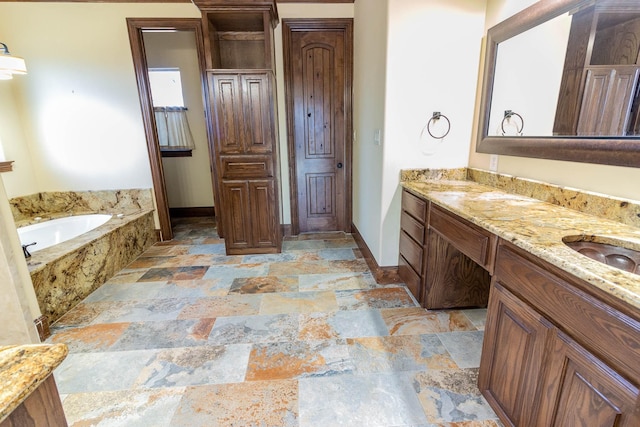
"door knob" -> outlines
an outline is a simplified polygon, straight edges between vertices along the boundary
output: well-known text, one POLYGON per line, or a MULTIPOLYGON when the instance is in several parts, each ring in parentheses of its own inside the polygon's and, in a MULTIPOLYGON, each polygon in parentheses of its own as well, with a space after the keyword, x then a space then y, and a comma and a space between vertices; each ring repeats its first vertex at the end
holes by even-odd
POLYGON ((343 165, 340 161, 337 165, 337 168, 340 169, 344 166, 343 165))

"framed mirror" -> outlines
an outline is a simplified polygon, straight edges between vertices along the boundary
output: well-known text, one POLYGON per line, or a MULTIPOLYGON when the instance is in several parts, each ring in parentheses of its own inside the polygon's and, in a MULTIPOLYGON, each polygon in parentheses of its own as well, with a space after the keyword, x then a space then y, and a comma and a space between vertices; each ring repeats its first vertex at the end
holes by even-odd
POLYGON ((640 4, 635 0, 542 0, 493 27, 487 32, 479 128, 476 152, 634 167, 640 167, 640 4))

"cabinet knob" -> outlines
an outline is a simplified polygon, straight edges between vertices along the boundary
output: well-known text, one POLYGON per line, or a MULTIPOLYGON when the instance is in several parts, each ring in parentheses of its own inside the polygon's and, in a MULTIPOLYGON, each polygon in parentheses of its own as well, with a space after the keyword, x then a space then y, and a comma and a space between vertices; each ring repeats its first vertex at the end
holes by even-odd
POLYGON ((343 165, 340 161, 338 164, 337 162, 337 168, 340 169, 344 166, 343 165))

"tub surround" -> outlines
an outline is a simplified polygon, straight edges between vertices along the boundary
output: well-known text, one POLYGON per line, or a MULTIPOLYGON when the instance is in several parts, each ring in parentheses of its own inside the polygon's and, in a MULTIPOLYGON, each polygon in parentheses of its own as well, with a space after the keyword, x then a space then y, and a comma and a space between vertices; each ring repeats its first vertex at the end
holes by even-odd
POLYGON ((149 211, 154 209, 151 189, 129 189, 125 190, 112 190, 77 192, 46 192, 10 199, 10 204, 15 221, 19 227, 33 222, 33 218, 40 217, 44 219, 54 218, 82 213, 128 213, 149 211))
POLYGON ((0 391, 0 424, 15 410, 50 377, 53 371, 67 357, 68 351, 66 344, 40 344, 38 345, 0 346, 0 383, 2 387, 0 391))
POLYGON ((157 241, 150 190, 119 190, 115 191, 41 193, 9 200, 18 226, 22 226, 41 221, 78 214, 107 213, 114 215, 109 221, 97 228, 70 240, 33 253, 27 263, 41 312, 53 323, 107 280, 157 241))
MULTIPOLYGON (((633 218, 628 213, 638 209, 639 203, 550 186, 546 187, 553 193, 548 196, 555 204, 516 194, 470 180, 448 179, 431 179, 435 174, 429 171, 423 173, 412 171, 402 176, 420 179, 416 181, 403 181, 402 186, 411 192, 433 202, 563 270, 584 280, 597 289, 599 294, 611 297, 632 312, 640 309, 640 276, 596 262, 572 250, 561 241, 563 237, 571 235, 598 235, 615 237, 629 242, 640 249, 640 228, 610 219, 633 218), (581 200, 579 206, 584 212, 575 211, 575 200, 581 200), (559 206, 564 203, 567 207, 559 206)), ((468 176, 500 184, 506 189, 515 189, 532 194, 546 195, 543 184, 474 170, 468 176)))

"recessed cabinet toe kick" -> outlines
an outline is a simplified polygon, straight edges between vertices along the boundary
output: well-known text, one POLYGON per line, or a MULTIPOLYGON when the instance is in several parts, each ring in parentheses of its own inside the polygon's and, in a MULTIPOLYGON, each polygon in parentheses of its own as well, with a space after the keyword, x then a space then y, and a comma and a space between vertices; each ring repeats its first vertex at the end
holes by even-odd
POLYGON ((488 300, 488 310, 479 375, 479 389, 505 425, 547 427, 551 426, 620 427, 640 426, 640 315, 637 310, 593 289, 592 285, 506 241, 429 200, 405 189, 403 193, 399 269, 410 290, 425 308, 432 309, 486 305, 488 300))

